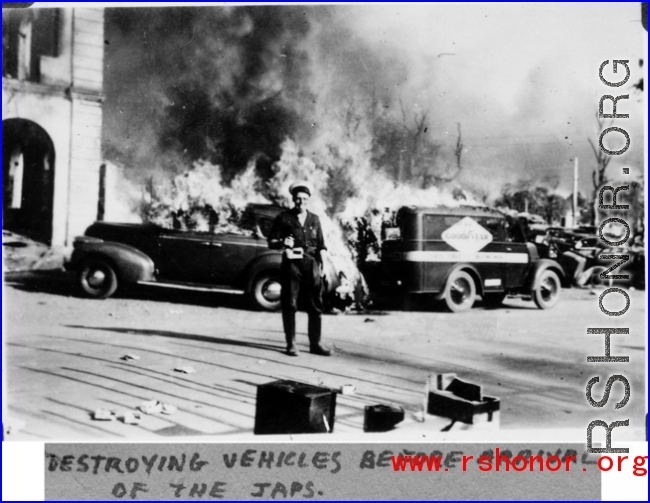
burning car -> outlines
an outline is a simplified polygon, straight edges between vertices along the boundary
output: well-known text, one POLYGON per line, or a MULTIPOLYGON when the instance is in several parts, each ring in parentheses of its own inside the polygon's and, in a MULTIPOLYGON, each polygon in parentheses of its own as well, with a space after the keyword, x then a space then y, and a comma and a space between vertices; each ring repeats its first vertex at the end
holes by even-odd
MULTIPOLYGON (((109 297, 121 286, 142 285, 247 295, 254 307, 263 310, 277 310, 280 306, 280 277, 281 251, 268 249, 267 238, 276 215, 284 209, 275 205, 256 204, 246 208, 238 225, 229 232, 205 232, 171 229, 152 224, 128 224, 97 222, 88 227, 84 236, 76 238, 73 252, 65 268, 77 272, 79 285, 85 296, 101 299, 109 297)), ((327 292, 335 292, 339 285, 332 264, 324 264, 327 292)))
POLYGON ((411 206, 398 209, 395 220, 395 227, 384 229, 380 263, 368 265, 363 272, 371 289, 398 292, 402 295, 428 296, 437 301, 442 301, 451 312, 459 312, 471 308, 479 294, 487 305, 499 305, 509 295, 532 299, 540 309, 549 309, 558 301, 562 286, 569 286, 562 266, 553 260, 540 257, 535 244, 526 242, 525 233, 518 221, 492 209, 469 206, 428 208, 411 206))

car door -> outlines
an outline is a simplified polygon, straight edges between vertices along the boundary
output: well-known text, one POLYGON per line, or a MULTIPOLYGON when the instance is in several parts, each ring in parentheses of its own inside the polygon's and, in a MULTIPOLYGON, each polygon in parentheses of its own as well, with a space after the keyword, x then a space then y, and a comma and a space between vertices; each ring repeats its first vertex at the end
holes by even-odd
POLYGON ((511 289, 520 287, 525 283, 528 272, 530 268, 530 256, 524 234, 519 223, 513 219, 506 228, 506 238, 503 244, 505 272, 506 289, 511 289))
POLYGON ((202 232, 166 231, 159 236, 159 259, 156 264, 160 281, 176 281, 190 283, 211 283, 214 275, 212 257, 212 246, 214 238, 213 234, 202 232))
POLYGON ((256 256, 260 243, 266 247, 266 241, 254 235, 245 235, 232 233, 216 234, 212 244, 212 259, 213 282, 215 285, 232 287, 237 286, 244 273, 246 268, 256 256))
POLYGON ((489 232, 491 236, 491 241, 482 248, 476 255, 476 260, 475 265, 483 282, 482 287, 486 293, 495 292, 502 292, 507 290, 507 283, 508 267, 506 254, 508 246, 506 236, 506 220, 500 215, 475 217, 475 219, 479 225, 489 232))

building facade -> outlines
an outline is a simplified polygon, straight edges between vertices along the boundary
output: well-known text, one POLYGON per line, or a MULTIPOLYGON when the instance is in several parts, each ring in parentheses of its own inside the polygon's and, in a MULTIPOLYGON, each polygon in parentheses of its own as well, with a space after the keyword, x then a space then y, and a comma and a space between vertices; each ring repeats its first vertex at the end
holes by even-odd
POLYGON ((97 218, 100 169, 102 162, 101 144, 102 124, 104 36, 104 13, 102 9, 69 8, 63 9, 3 9, 2 141, 3 159, 3 228, 42 242, 65 246, 97 218))

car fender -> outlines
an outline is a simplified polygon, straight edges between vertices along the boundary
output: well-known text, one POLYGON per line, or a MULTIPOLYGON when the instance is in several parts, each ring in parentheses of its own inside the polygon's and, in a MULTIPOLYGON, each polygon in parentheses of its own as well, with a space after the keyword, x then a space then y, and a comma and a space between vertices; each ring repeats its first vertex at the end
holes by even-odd
POLYGON ((528 278, 523 288, 523 293, 531 295, 541 275, 544 271, 550 269, 557 273, 561 281, 562 287, 567 288, 571 286, 570 281, 567 277, 561 265, 553 259, 541 259, 535 262, 533 267, 529 273, 528 278))
POLYGON ((456 271, 460 270, 464 270, 468 272, 473 278, 475 283, 476 289, 478 295, 483 295, 483 286, 481 276, 475 266, 469 263, 459 263, 451 267, 446 275, 443 283, 441 291, 435 295, 437 300, 442 300, 449 279, 452 274, 456 271))
POLYGON ((279 251, 273 250, 269 250, 254 258, 247 267, 244 276, 245 280, 243 285, 247 293, 250 292, 254 280, 260 272, 271 269, 277 270, 278 274, 280 273, 280 268, 282 260, 282 253, 279 251))
MULTIPOLYGON (((258 256, 249 264, 244 275, 245 281, 244 287, 246 292, 250 292, 254 281, 258 274, 266 270, 275 269, 279 275, 282 261, 282 251, 269 250, 258 256)), ((340 280, 331 259, 327 259, 324 269, 324 273, 326 277, 326 293, 333 293, 340 284, 340 280)))
POLYGON ((75 240, 74 249, 70 261, 70 268, 78 269, 85 260, 94 258, 107 261, 115 267, 115 271, 120 281, 127 283, 136 283, 140 281, 155 281, 155 266, 153 260, 141 251, 131 246, 117 242, 105 241, 95 238, 82 237, 75 240))

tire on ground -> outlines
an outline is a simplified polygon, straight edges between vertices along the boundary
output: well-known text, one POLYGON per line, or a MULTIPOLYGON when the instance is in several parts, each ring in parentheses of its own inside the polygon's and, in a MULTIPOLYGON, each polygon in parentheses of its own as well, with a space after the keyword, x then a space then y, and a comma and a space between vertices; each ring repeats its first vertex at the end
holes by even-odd
POLYGON ((79 274, 79 283, 83 293, 89 298, 104 299, 113 295, 117 289, 118 285, 117 275, 112 265, 105 261, 100 259, 88 259, 82 263, 79 274))
POLYGON ((474 280, 470 274, 461 270, 456 270, 449 276, 443 295, 443 300, 447 308, 453 312, 461 312, 470 309, 476 300, 476 286, 474 280))
POLYGON ((545 269, 540 275, 534 287, 533 298, 536 305, 541 309, 548 309, 554 306, 557 302, 559 298, 561 290, 561 282, 557 273, 549 269, 545 269))
POLYGON ((251 304, 257 309, 267 311, 275 311, 279 310, 281 306, 280 293, 281 291, 279 271, 273 270, 268 270, 260 273, 256 276, 252 283, 251 289, 249 293, 251 304))

